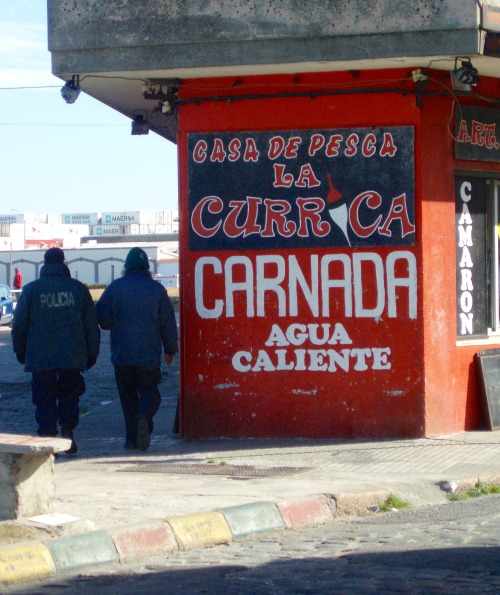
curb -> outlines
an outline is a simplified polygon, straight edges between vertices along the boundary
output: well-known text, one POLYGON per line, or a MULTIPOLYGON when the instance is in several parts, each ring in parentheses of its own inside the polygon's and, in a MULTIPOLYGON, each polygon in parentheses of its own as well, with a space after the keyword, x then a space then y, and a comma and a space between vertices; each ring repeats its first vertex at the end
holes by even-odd
POLYGON ((138 524, 121 528, 114 528, 110 531, 110 535, 117 550, 120 562, 125 563, 155 555, 172 552, 178 549, 178 544, 171 528, 165 521, 157 521, 146 524, 138 524))
MULTIPOLYGON (((276 503, 265 501, 223 508, 209 512, 168 517, 163 520, 120 527, 113 527, 106 531, 92 531, 45 540, 20 543, 0 548, 0 586, 49 578, 68 571, 104 564, 136 562, 150 557, 166 555, 171 552, 197 548, 205 548, 258 536, 264 533, 299 529, 332 522, 338 517, 365 514, 368 507, 386 499, 392 490, 382 490, 372 492, 328 494, 320 494, 297 500, 276 503)), ((473 486, 476 480, 463 479, 456 482, 459 488, 473 486)), ((500 482, 500 474, 484 477, 484 481, 500 482)))
MULTIPOLYGON (((148 557, 165 555, 174 551, 210 547, 260 535, 264 533, 299 528, 332 522, 336 518, 337 508, 335 496, 321 494, 304 499, 276 504, 272 502, 259 502, 224 508, 216 511, 169 517, 161 521, 115 528, 105 531, 94 531, 47 540, 16 544, 0 548, 0 584, 11 584, 48 578, 69 571, 86 567, 119 562, 124 563, 138 561, 148 557)), ((381 496, 379 491, 372 496, 381 496)))
POLYGON ((328 523, 332 517, 337 515, 337 504, 336 499, 332 497, 328 498, 324 496, 317 496, 304 501, 295 501, 286 503, 279 503, 277 506, 285 524, 285 529, 295 530, 310 526, 324 524, 328 523))
POLYGON ((53 560, 58 573, 82 568, 87 566, 118 562, 118 553, 111 536, 102 531, 92 531, 92 532, 62 537, 52 540, 43 541, 44 545, 48 548, 53 560))
POLYGON ((220 510, 230 528, 233 539, 236 540, 247 538, 253 535, 257 535, 269 531, 278 531, 285 528, 285 523, 276 504, 272 502, 264 502, 266 501, 224 508, 220 510))
POLYGON ((229 525, 223 515, 219 512, 209 512, 205 513, 197 513, 174 517, 170 517, 164 520, 171 526, 180 550, 184 550, 188 549, 209 547, 228 543, 232 540, 232 536, 229 525))

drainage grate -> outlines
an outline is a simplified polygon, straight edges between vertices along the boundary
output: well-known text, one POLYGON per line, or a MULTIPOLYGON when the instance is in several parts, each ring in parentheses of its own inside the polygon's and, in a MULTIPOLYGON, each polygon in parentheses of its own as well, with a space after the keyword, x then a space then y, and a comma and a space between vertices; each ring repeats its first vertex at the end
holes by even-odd
POLYGON ((186 465, 172 464, 144 464, 122 469, 119 471, 130 472, 163 473, 169 474, 190 475, 211 475, 235 477, 251 477, 255 478, 264 477, 285 476, 303 473, 312 469, 305 467, 265 467, 224 465, 210 464, 190 464, 186 465))

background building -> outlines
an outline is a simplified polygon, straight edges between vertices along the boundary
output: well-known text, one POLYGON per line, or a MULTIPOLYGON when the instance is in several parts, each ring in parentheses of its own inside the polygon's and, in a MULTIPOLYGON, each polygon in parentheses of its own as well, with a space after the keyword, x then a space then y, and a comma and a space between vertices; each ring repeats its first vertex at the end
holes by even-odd
POLYGON ((0 215, 0 283, 12 284, 14 267, 21 268, 24 284, 37 278, 43 262, 43 254, 49 247, 62 247, 65 251, 66 259, 73 276, 88 284, 108 284, 121 274, 123 262, 130 247, 137 245, 144 247, 150 258, 152 272, 165 277, 164 284, 178 284, 178 212, 135 211, 137 212, 124 212, 55 214, 24 214, 0 215))
POLYGON ((82 238, 90 239, 110 236, 121 239, 125 235, 125 242, 128 236, 161 236, 177 234, 179 229, 179 217, 177 211, 166 211, 162 212, 148 211, 118 212, 55 214, 18 213, 0 215, 0 250, 11 249, 32 249, 54 247, 73 248, 78 247, 83 243, 82 238))

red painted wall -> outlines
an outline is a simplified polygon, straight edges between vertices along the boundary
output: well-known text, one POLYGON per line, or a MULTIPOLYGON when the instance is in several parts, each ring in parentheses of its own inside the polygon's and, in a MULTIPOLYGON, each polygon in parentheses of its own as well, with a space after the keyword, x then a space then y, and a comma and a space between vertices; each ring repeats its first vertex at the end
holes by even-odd
MULTIPOLYGON (((454 167, 452 138, 446 133, 452 104, 449 98, 424 97, 422 108, 417 107, 415 95, 383 91, 383 87, 404 87, 407 73, 402 71, 376 72, 182 81, 179 145, 181 206, 181 303, 182 369, 180 410, 181 434, 186 438, 233 437, 389 438, 419 436, 456 431, 481 423, 474 373, 470 371, 474 348, 455 348, 455 270, 454 167), (325 247, 295 246, 260 249, 242 238, 222 250, 208 240, 193 250, 193 205, 204 197, 202 187, 205 179, 208 196, 213 182, 208 174, 200 180, 188 140, 193 133, 207 133, 211 139, 226 132, 250 133, 347 129, 410 127, 414 132, 414 244, 401 246, 325 247), (381 261, 386 285, 388 264, 395 253, 400 254, 393 273, 398 280, 411 278, 411 262, 415 263, 414 287, 394 287, 393 315, 386 290, 382 315, 375 317, 348 315, 344 293, 332 290, 329 314, 314 313, 299 290, 296 312, 290 312, 289 267, 292 258, 308 280, 314 263, 330 255, 340 255, 352 265, 374 254, 381 261), (348 370, 317 371, 296 369, 278 370, 277 345, 270 345, 277 326, 284 332, 293 325, 325 324, 332 334, 335 328, 340 342, 329 347, 338 350, 370 349, 367 358, 351 356, 348 370), (259 292, 227 291, 227 275, 234 271, 233 283, 244 283, 253 273, 252 286, 257 287, 258 268, 263 256, 284 262, 283 296, 273 291, 264 292, 258 312, 259 292), (333 94, 370 86, 374 92, 333 94), (268 355, 267 365, 256 366, 261 351, 268 355), (234 257, 247 264, 227 267, 234 257), (330 95, 308 95, 315 91, 332 91, 330 95), (215 99, 221 96, 234 96, 234 101, 215 99), (416 310, 411 309, 413 292, 416 297, 416 310), (280 304, 286 308, 286 316, 280 315, 280 304), (229 304, 234 296, 234 312, 229 304)), ((364 262, 360 296, 364 309, 374 308, 379 291, 373 262, 364 262)), ((228 200, 250 197, 255 188, 239 188, 236 167, 226 180, 228 200)), ((296 349, 321 349, 307 334, 302 344, 285 346, 287 366, 293 360, 297 368, 296 349)), ((317 194, 326 196, 328 189, 323 178, 317 194)), ((316 361, 316 369, 322 367, 323 359, 316 361)), ((266 274, 275 274, 272 263, 266 274)))
MULTIPOLYGON (((477 342, 462 342, 457 347, 455 253, 456 231, 454 223, 455 211, 455 173, 468 171, 473 175, 488 172, 497 177, 500 171, 499 164, 487 162, 458 160, 454 158, 454 129, 452 111, 458 107, 454 97, 425 99, 421 125, 422 201, 422 289, 424 316, 423 323, 425 386, 425 434, 429 436, 475 429, 486 429, 485 410, 479 390, 479 384, 474 356, 479 350, 499 347, 491 341, 477 342)), ((475 91, 488 96, 498 97, 500 89, 498 81, 483 78, 475 91)), ((489 105, 476 99, 460 96, 460 105, 489 105)))

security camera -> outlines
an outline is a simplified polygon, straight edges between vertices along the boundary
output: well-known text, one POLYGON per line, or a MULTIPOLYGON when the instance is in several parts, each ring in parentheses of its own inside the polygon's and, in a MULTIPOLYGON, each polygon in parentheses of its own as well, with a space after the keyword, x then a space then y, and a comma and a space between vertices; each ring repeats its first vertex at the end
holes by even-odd
POLYGON ((477 84, 478 80, 478 70, 474 68, 470 60, 471 59, 462 59, 461 62, 461 67, 454 69, 453 73, 459 83, 471 85, 473 86, 477 84))
POLYGON ((147 135, 150 129, 150 125, 147 119, 147 113, 138 113, 134 112, 134 115, 131 126, 131 135, 147 135))
POLYGON ((71 104, 75 103, 82 89, 72 81, 67 81, 65 85, 61 88, 61 94, 66 103, 71 104))

